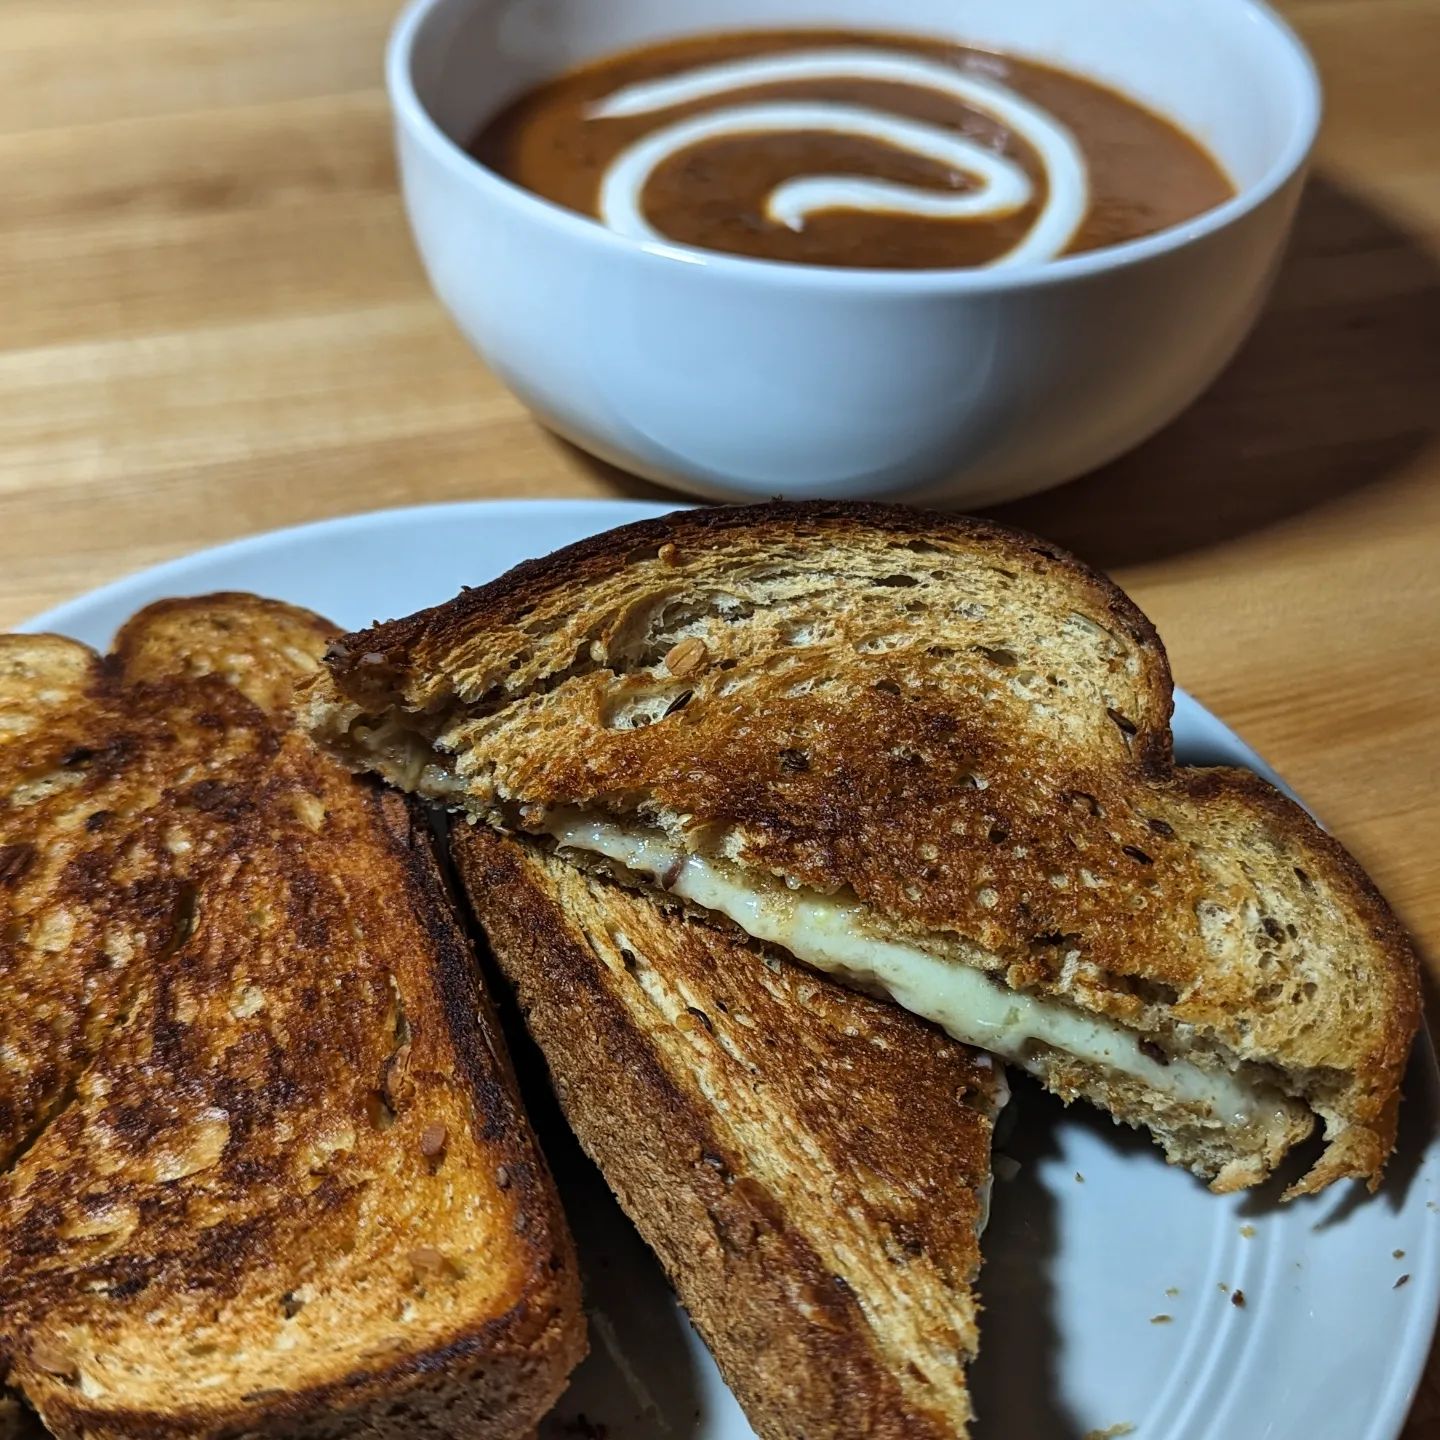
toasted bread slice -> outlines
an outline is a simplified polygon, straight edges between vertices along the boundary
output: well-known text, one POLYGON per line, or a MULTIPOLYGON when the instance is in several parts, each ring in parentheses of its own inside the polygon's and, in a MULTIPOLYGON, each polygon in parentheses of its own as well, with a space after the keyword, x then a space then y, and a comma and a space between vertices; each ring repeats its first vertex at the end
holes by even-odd
POLYGON ((473 905, 550 1070, 566 1117, 669 1276, 759 1435, 814 1440, 949 1440, 966 1434, 971 1412, 964 1367, 976 1351, 978 1234, 989 1194, 991 1122, 1006 1093, 1001 1067, 898 1008, 857 994, 721 928, 487 828, 458 825, 451 845, 473 905))
POLYGON ((133 619, 108 660, 59 637, 0 636, 0 1377, 58 1436, 118 1440, 134 1437, 522 1435, 553 1402, 584 1347, 575 1263, 557 1201, 522 1110, 470 953, 441 884, 428 832, 401 797, 352 778, 293 727, 293 687, 314 669, 333 627, 288 606, 235 595, 160 603, 133 619))
POLYGON ((1172 760, 1170 667, 1152 625, 1113 584, 1054 547, 990 524, 899 509, 826 503, 689 511, 605 534, 518 569, 435 609, 337 643, 309 707, 309 723, 347 760, 486 821, 606 854, 631 878, 717 910, 816 965, 870 987, 1023 1065, 1065 1098, 1084 1096, 1154 1133, 1169 1154, 1226 1190, 1258 1182, 1321 1116, 1327 1145, 1296 1191, 1355 1175, 1376 1184, 1394 1139, 1401 1071, 1420 1016, 1416 961, 1400 925, 1356 863, 1299 808, 1247 771, 1177 767, 1172 760))

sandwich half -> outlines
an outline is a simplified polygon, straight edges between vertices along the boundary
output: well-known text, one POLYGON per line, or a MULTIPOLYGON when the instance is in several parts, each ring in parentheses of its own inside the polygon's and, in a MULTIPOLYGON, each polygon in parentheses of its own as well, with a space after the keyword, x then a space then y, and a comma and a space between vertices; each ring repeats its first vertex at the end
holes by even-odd
POLYGON ((454 828, 453 852, 479 920, 550 1071, 567 1119, 666 1272, 762 1440, 852 1440, 954 1440, 967 1434, 971 1412, 965 1368, 976 1350, 978 1235, 989 1199, 991 1123, 1006 1094, 1002 1067, 899 1008, 859 995, 662 897, 645 895, 530 844, 462 823, 454 828))
POLYGON ((526 1433, 552 1404, 585 1347, 576 1268, 563 1218, 526 1119, 469 949, 440 880, 428 829, 402 796, 352 777, 293 726, 294 685, 313 671, 333 628, 291 607, 234 595, 159 603, 129 622, 108 659, 59 636, 0 636, 0 1375, 0 1428, 95 1440, 165 1437, 449 1435, 498 1440, 526 1433))
POLYGON ((1402 1071, 1420 1014, 1416 960, 1400 925, 1357 864, 1298 807, 1248 771, 1178 767, 1172 759, 1170 667, 1153 626, 1114 584, 1046 543, 987 523, 886 507, 818 503, 692 510, 604 534, 517 569, 438 608, 340 640, 308 705, 308 724, 344 760, 494 826, 601 859, 617 877, 726 917, 753 937, 859 988, 876 992, 1030 1072, 1063 1098, 1083 1097, 1155 1135, 1169 1157, 1227 1191, 1259 1182, 1321 1121, 1325 1146, 1291 1194, 1353 1175, 1375 1186, 1394 1141, 1402 1071))

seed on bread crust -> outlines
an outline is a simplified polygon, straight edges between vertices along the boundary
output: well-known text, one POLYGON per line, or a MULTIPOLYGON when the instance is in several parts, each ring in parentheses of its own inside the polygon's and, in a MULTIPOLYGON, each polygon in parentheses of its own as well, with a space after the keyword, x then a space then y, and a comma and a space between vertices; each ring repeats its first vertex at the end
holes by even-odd
POLYGON ((448 1129, 444 1124, 435 1122, 426 1126, 422 1133, 420 1140, 421 1153, 428 1159, 435 1160, 443 1156, 448 1140, 448 1129))
POLYGON ((19 880, 29 867, 36 854, 35 846, 28 843, 16 843, 0 846, 0 884, 19 880))
POLYGON ((57 1378, 74 1382, 78 1377, 79 1369, 77 1361, 68 1347, 62 1343, 42 1336, 35 1339, 30 1346, 30 1358, 39 1369, 57 1378))
POLYGON ((452 1278, 458 1275, 458 1267, 452 1259, 433 1246, 419 1246, 409 1252, 407 1259, 418 1276, 422 1278, 452 1278))
POLYGON ((412 1050, 410 1043, 401 1043, 385 1063, 382 1074, 381 1096, 393 1112, 398 1111, 410 1090, 409 1073, 412 1050))
POLYGON ((678 678, 684 678, 697 673, 705 666, 708 656, 707 644, 700 638, 692 636, 681 640, 667 652, 664 662, 669 672, 678 678))

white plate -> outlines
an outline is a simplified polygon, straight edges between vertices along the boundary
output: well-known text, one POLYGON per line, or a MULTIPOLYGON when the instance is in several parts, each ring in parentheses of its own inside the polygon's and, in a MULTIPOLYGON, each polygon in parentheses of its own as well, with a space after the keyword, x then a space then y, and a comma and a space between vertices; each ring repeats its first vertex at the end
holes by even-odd
MULTIPOLYGON (((1078 1440, 1088 1431, 1129 1424, 1138 1440, 1393 1440, 1402 1428, 1429 1346, 1440 1289, 1440 1150, 1435 1063, 1428 1043, 1421 1043, 1412 1062, 1400 1146, 1378 1197, 1346 1185, 1281 1208, 1273 1186, 1250 1196, 1214 1197, 1187 1174, 1167 1167, 1151 1144, 1081 1106, 1067 1112, 1026 1082, 1016 1085, 1021 1114, 1005 1149, 1022 1164, 1017 1178, 997 1185, 985 1244, 983 1352, 973 1371, 981 1440, 1078 1440)), ((244 540, 141 573, 53 610, 27 627, 59 630, 101 647, 135 608, 165 595, 248 589, 305 604, 350 628, 443 600, 521 560, 614 525, 659 514, 669 507, 625 502, 511 502, 415 508, 347 518, 244 540)), ((750 1430, 640 1244, 579 1158, 562 1150, 557 1162, 585 1253, 594 1350, 546 1434, 576 1436, 580 1411, 615 1440, 745 1440, 750 1430)), ((1249 747, 1183 692, 1175 710, 1176 751, 1182 760, 1235 763, 1269 773, 1249 747)))

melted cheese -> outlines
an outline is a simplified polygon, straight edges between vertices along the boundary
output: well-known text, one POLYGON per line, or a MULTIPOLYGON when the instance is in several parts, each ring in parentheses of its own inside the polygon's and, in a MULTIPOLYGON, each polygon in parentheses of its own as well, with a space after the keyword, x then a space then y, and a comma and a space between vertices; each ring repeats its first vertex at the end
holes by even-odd
POLYGON ((908 1010, 939 1025, 954 1038, 1031 1070, 1039 1068, 1034 1046, 1041 1045, 1130 1078, 1184 1102, 1196 1104, 1227 1126, 1253 1124, 1283 1103, 1278 1093, 1225 1072, 1210 1071, 1176 1056, 1164 1065, 1139 1050, 1141 1035, 1103 1017, 1087 1015, 1059 1002, 1006 989, 981 970, 866 932, 863 906, 805 889, 793 889, 774 879, 743 876, 737 867, 686 852, 659 833, 634 830, 578 813, 552 815, 546 829, 560 845, 596 853, 634 872, 653 876, 672 894, 729 918, 756 940, 781 947, 801 961, 856 988, 884 994, 908 1010))

